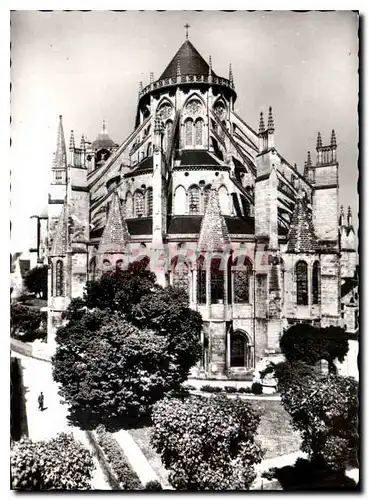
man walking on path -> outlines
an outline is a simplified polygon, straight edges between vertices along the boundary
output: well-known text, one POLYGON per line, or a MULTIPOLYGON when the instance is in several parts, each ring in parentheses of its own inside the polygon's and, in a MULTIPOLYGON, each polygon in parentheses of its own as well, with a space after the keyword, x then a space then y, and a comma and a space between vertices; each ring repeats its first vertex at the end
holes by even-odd
POLYGON ((41 411, 43 411, 44 407, 44 396, 42 391, 38 397, 38 401, 39 409, 41 411))

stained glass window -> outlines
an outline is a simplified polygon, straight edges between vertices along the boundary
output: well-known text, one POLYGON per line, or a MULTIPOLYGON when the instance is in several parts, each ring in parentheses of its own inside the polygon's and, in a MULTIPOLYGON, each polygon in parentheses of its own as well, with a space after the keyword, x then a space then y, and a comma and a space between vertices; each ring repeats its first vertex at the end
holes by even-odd
POLYGON ((211 304, 222 302, 224 298, 224 271, 223 266, 222 259, 218 258, 213 258, 211 261, 210 277, 211 297, 211 304))
POLYGON ((206 273, 205 260, 203 256, 200 256, 197 262, 197 302, 200 304, 205 304, 206 302, 206 273))
POLYGON ((312 280, 312 296, 313 304, 318 304, 320 301, 320 265, 318 261, 317 261, 313 263, 312 280))
POLYGON ((149 188, 147 191, 146 195, 147 197, 147 215, 150 216, 152 215, 153 209, 153 193, 152 188, 149 188))
POLYGON ((136 191, 134 199, 135 199, 135 215, 136 217, 140 217, 143 215, 144 211, 144 199, 143 195, 140 191, 136 191))
POLYGON ((193 144, 193 124, 192 120, 187 120, 185 123, 185 145, 188 146, 192 146, 193 144))
POLYGON ((202 146, 203 142, 203 121, 202 119, 198 119, 195 123, 195 142, 196 146, 202 146))
POLYGON ((184 290, 189 294, 189 270, 188 266, 185 262, 175 259, 173 266, 173 286, 180 288, 184 290))
POLYGON ((62 260, 58 260, 56 264, 56 286, 55 284, 56 292, 56 296, 64 296, 64 268, 62 260))
POLYGON ((296 265, 295 271, 296 271, 297 296, 297 305, 308 305, 308 286, 307 267, 307 263, 303 261, 299 261, 296 265))
POLYGON ((250 299, 249 295, 250 293, 250 279, 252 270, 252 266, 249 260, 245 257, 237 257, 234 262, 233 267, 233 281, 234 303, 249 303, 250 299))
POLYGON ((194 186, 190 187, 188 192, 189 202, 189 213, 192 214, 197 214, 200 212, 199 187, 197 186, 194 186))

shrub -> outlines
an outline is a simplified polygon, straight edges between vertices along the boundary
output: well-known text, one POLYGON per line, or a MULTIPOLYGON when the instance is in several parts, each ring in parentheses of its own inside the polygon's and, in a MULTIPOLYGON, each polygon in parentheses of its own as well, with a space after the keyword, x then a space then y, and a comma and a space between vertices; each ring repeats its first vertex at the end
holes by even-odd
POLYGON ((252 393, 251 388, 249 387, 241 387, 239 388, 238 388, 237 392, 242 394, 243 393, 248 394, 252 393))
POLYGON ((106 432, 102 426, 99 426, 96 430, 98 438, 98 443, 103 450, 120 484, 121 489, 126 490, 138 490, 142 489, 141 483, 136 473, 131 468, 127 460, 127 459, 118 443, 112 435, 106 432))
POLYGON ((74 440, 72 436, 61 432, 57 437, 47 441, 40 441, 34 442, 28 439, 23 439, 13 445, 11 452, 11 467, 12 489, 23 490, 91 490, 90 482, 94 468, 92 454, 80 443, 74 440))
POLYGON ((147 482, 145 486, 145 490, 154 491, 160 491, 163 489, 161 484, 160 482, 156 480, 152 480, 152 481, 147 482))
POLYGON ((263 389, 262 384, 258 382, 254 382, 251 387, 251 392, 256 395, 259 395, 263 393, 263 389))
POLYGON ((153 446, 161 456, 163 464, 169 471, 169 480, 173 487, 179 490, 244 490, 249 488, 255 477, 254 465, 261 461, 263 453, 259 445, 254 439, 260 419, 259 415, 249 403, 238 398, 230 399, 224 395, 208 397, 200 396, 192 396, 184 401, 167 398, 155 404, 152 417, 154 425, 151 440, 153 446))
POLYGON ((225 392, 230 394, 233 393, 237 393, 237 388, 233 386, 225 386, 224 388, 225 392))
POLYGON ((196 390, 196 387, 192 385, 188 384, 184 385, 183 387, 190 391, 192 391, 196 390))
POLYGON ((214 393, 219 393, 223 391, 223 390, 221 387, 208 385, 204 385, 199 389, 203 392, 214 393))

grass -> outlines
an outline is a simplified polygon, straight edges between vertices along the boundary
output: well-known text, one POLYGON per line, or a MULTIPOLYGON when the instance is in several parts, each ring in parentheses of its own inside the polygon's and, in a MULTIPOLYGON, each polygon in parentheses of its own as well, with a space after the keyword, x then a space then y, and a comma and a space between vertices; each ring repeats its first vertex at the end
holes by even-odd
MULTIPOLYGON (((299 434, 292 429, 291 421, 289 415, 283 408, 280 401, 262 400, 249 400, 250 404, 261 412, 261 418, 258 435, 258 439, 266 450, 264 459, 273 458, 282 455, 293 453, 299 450, 300 444, 300 439, 299 434)), ((136 428, 129 431, 136 442, 165 487, 169 487, 168 478, 168 472, 164 467, 159 456, 150 445, 150 435, 151 427, 136 428)))

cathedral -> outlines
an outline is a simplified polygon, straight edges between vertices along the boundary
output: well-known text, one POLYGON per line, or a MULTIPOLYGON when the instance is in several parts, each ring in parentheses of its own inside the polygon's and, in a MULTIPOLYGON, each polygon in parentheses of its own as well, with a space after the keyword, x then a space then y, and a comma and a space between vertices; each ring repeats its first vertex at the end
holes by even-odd
POLYGON ((61 316, 71 299, 82 295, 85 283, 110 270, 138 264, 156 273, 158 284, 180 286, 188 295, 190 307, 200 312, 205 323, 201 337, 202 357, 192 374, 197 378, 243 380, 252 374, 258 362, 278 353, 279 341, 284 329, 299 322, 325 327, 331 325, 343 326, 355 333, 358 327, 358 296, 354 293, 357 261, 356 240, 350 207, 345 216, 343 207, 339 208, 339 168, 335 130, 325 137, 317 131, 316 152, 308 152, 304 167, 287 160, 274 142, 275 125, 272 107, 261 112, 259 124, 250 124, 235 112, 236 88, 231 65, 227 79, 217 74, 210 57, 206 60, 187 38, 157 80, 151 72, 148 85, 139 85, 135 129, 120 145, 110 138, 105 122, 95 141, 90 141, 82 135, 79 142, 72 131, 67 149, 60 115, 49 192, 47 217, 40 218, 39 252, 44 250, 49 267, 48 342, 53 347, 56 328, 62 324, 61 316), (349 298, 345 304, 342 289, 349 298))

